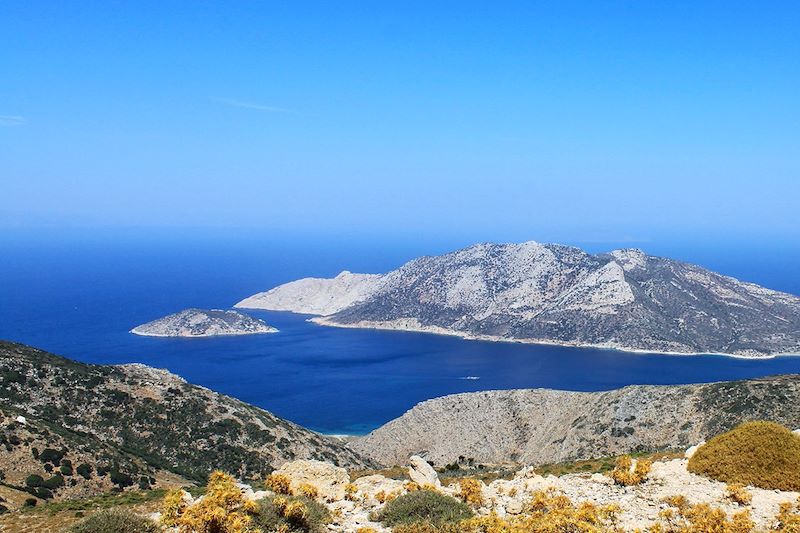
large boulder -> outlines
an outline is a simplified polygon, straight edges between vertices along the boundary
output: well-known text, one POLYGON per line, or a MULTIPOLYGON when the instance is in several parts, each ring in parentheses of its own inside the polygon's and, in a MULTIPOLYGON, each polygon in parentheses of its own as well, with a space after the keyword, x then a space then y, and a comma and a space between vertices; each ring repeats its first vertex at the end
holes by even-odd
POLYGON ((433 486, 437 488, 441 488, 441 484, 437 474, 433 467, 423 459, 416 455, 410 457, 408 471, 410 479, 415 482, 420 486, 429 485, 433 486))
POLYGON ((316 488, 320 498, 326 501, 337 501, 345 498, 345 487, 349 482, 349 475, 345 469, 325 462, 314 460, 297 460, 285 464, 273 473, 287 476, 290 481, 290 487, 293 492, 299 490, 301 486, 307 484, 316 488))

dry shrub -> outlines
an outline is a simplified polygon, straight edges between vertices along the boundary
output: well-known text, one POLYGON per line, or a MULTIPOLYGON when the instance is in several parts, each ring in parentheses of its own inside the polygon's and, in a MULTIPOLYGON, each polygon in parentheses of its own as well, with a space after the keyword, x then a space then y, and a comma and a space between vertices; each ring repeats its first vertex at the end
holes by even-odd
POLYGON ((345 494, 345 499, 349 501, 355 501, 357 498, 357 489, 356 485, 352 483, 347 483, 344 488, 345 494))
POLYGON ((675 509, 668 509, 661 512, 659 521, 649 529, 650 533, 749 533, 753 531, 755 526, 747 510, 734 514, 730 519, 722 509, 712 507, 708 504, 686 505, 684 500, 684 505, 675 509))
POLYGON ((731 500, 741 505, 749 505, 752 501, 752 494, 747 490, 743 484, 739 483, 734 483, 732 484, 728 484, 726 488, 726 496, 731 500))
POLYGON ((326 524, 330 522, 331 516, 327 509, 319 503, 303 496, 279 496, 272 499, 265 499, 258 502, 258 509, 253 519, 253 525, 262 533, 324 533, 327 529, 326 524))
POLYGON ((429 524, 418 524, 416 529, 395 529, 395 533, 568 533, 601 533, 617 531, 615 524, 620 509, 616 506, 596 506, 587 502, 577 505, 573 504, 568 498, 552 489, 535 492, 525 514, 506 518, 501 518, 494 514, 464 520, 456 524, 447 524, 434 528, 429 524))
POLYGON ((776 531, 783 533, 800 533, 800 497, 798 497, 797 501, 793 504, 789 502, 782 503, 780 506, 779 513, 776 518, 776 531))
POLYGON ((308 483, 302 483, 298 488, 298 494, 302 495, 310 499, 317 499, 319 496, 319 492, 316 486, 308 483))
POLYGON ((205 495, 200 501, 189 506, 179 512, 175 523, 181 533, 211 532, 216 533, 247 533, 255 530, 251 527, 252 517, 257 508, 255 503, 244 498, 239 488, 231 476, 219 471, 215 471, 210 475, 205 495))
POLYGON ((664 502, 671 506, 682 510, 689 507, 689 502, 687 498, 683 495, 675 495, 664 498, 664 502))
POLYGON ((286 495, 291 494, 290 481, 289 477, 283 474, 270 474, 265 481, 265 486, 277 494, 282 494, 286 495))
POLYGON ((482 489, 482 483, 478 480, 471 478, 464 478, 459 482, 460 490, 457 496, 464 502, 473 506, 478 507, 483 504, 482 489))
POLYGON ((650 471, 651 465, 650 461, 643 459, 639 459, 634 463, 630 456, 626 455, 618 458, 615 467, 609 475, 613 479, 616 484, 626 486, 637 485, 643 482, 647 477, 650 471))
POLYGON ((170 527, 177 526, 180 515, 185 511, 186 503, 183 498, 183 493, 182 489, 176 488, 168 491, 165 496, 163 502, 160 521, 165 526, 170 527))
POLYGON ((728 483, 737 483, 768 489, 795 491, 800 490, 800 438, 784 427, 775 423, 759 421, 741 424, 729 432, 714 437, 698 449, 688 462, 688 468, 690 472, 728 483))
POLYGON ((540 531, 544 533, 555 533, 564 531, 589 532, 602 531, 612 528, 615 523, 620 510, 616 505, 597 506, 587 502, 576 506, 564 494, 559 494, 553 489, 534 493, 527 510, 528 514, 521 519, 528 531, 540 531))
POLYGON ((404 484, 404 488, 405 488, 407 492, 412 492, 417 490, 421 490, 421 488, 419 484, 413 481, 408 481, 404 484))
POLYGON ((398 489, 391 492, 387 492, 382 490, 376 493, 374 497, 380 503, 386 503, 390 502, 394 500, 402 494, 402 489, 398 489))

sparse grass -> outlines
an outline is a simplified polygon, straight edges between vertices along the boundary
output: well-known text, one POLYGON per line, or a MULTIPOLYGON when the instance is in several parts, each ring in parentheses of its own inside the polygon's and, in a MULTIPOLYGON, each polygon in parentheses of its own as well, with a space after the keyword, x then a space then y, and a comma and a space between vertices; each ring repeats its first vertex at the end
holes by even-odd
POLYGON ((716 436, 700 447, 688 462, 688 471, 727 483, 736 483, 768 489, 789 490, 800 490, 800 438, 784 427, 774 423, 760 421, 743 423, 725 434, 716 436))
POLYGON ((367 469, 351 470, 349 473, 351 482, 363 477, 371 475, 381 475, 387 478, 397 480, 409 480, 407 467, 393 466, 393 467, 381 469, 367 469))
MULTIPOLYGON (((535 471, 542 476, 552 475, 557 476, 580 473, 602 473, 609 472, 615 468, 616 461, 620 456, 611 456, 593 459, 551 464, 535 467, 535 471)), ((667 451, 661 452, 643 452, 630 454, 630 458, 641 459, 646 459, 652 462, 659 461, 665 461, 683 457, 683 452, 667 451)))
POLYGON ((80 521, 69 529, 69 533, 158 533, 162 530, 158 525, 151 521, 127 510, 113 509, 109 510, 104 510, 80 521))
POLYGON ((111 509, 112 508, 136 505, 159 500, 163 498, 166 492, 163 488, 145 491, 129 491, 121 493, 108 493, 92 498, 68 500, 41 504, 34 507, 23 509, 23 512, 36 512, 38 513, 45 512, 51 515, 64 511, 81 511, 111 509))

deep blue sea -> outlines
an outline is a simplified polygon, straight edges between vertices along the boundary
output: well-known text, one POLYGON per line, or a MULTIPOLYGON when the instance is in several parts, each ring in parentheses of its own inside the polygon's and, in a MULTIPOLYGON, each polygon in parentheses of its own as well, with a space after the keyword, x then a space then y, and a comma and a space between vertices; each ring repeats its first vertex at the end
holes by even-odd
MULTIPOLYGON (((193 382, 257 405, 300 424, 327 433, 364 433, 398 416, 418 402, 445 394, 480 390, 531 387, 548 387, 572 390, 604 390, 630 384, 671 384, 733 379, 800 371, 800 356, 757 361, 714 356, 673 356, 633 354, 603 350, 471 341, 426 334, 328 328, 306 323, 307 317, 285 313, 251 312, 281 330, 279 334, 205 339, 169 339, 138 337, 127 332, 134 326, 186 307, 229 307, 243 297, 302 276, 332 276, 343 270, 384 273, 414 256, 446 252, 468 242, 404 242, 392 245, 368 239, 279 239, 249 234, 201 235, 195 232, 164 237, 106 234, 89 238, 51 234, 0 236, 0 338, 27 343, 78 360, 95 363, 139 362, 170 370, 193 382)), ((796 294, 800 293, 800 251, 796 247, 734 244, 714 246, 653 243, 641 245, 648 252, 694 262, 723 273, 796 294)), ((619 247, 610 243, 585 246, 595 252, 619 247)))

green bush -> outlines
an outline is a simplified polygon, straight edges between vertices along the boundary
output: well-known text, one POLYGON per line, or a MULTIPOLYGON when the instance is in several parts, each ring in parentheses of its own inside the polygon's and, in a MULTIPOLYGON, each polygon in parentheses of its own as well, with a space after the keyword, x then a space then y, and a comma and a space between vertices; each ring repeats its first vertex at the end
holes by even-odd
POLYGON ((157 533, 161 531, 160 527, 153 522, 129 511, 112 509, 101 511, 84 519, 70 528, 69 533, 157 533))
POLYGON ((38 502, 35 498, 26 498, 23 504, 23 507, 34 507, 36 506, 38 502))
POLYGON ((48 489, 53 490, 57 489, 64 486, 64 477, 60 474, 56 474, 42 483, 42 487, 43 486, 48 489))
POLYGON ((253 518, 253 526, 265 532, 282 531, 289 533, 322 533, 327 531, 326 525, 330 520, 330 516, 326 508, 319 503, 303 496, 281 496, 273 499, 264 499, 258 502, 259 506, 253 518), (282 510, 282 506, 275 504, 281 499, 289 504, 300 503, 305 506, 306 511, 303 517, 293 517, 282 510))
POLYGON ((68 476, 72 476, 74 473, 72 462, 67 459, 63 459, 61 462, 60 471, 62 475, 68 476))
POLYGON ((42 486, 44 482, 42 476, 36 474, 32 474, 27 477, 25 481, 26 486, 29 487, 34 488, 42 486))
POLYGON ((48 489, 44 487, 29 487, 25 490, 32 495, 40 499, 53 499, 53 493, 48 489))
POLYGON ((50 463, 55 466, 55 465, 59 465, 65 454, 63 451, 56 450, 51 448, 44 448, 39 455, 39 460, 43 463, 50 463))
POLYGON ((698 449, 688 462, 688 470, 693 473, 728 483, 738 483, 744 485, 750 485, 766 489, 793 491, 800 490, 800 438, 784 427, 775 423, 759 421, 741 424, 729 432, 714 437, 698 449))
POLYGON ((91 478, 92 468, 89 464, 84 463, 79 465, 76 469, 77 474, 88 480, 91 478))
POLYGON ((131 476, 115 468, 110 471, 110 476, 111 482, 117 485, 121 488, 127 487, 133 485, 134 482, 131 476))
POLYGON ((473 516, 473 512, 468 505, 452 497, 429 490, 418 490, 403 495, 387 503, 381 511, 377 514, 376 518, 385 525, 391 526, 424 522, 436 525, 456 522, 467 519, 473 516))

